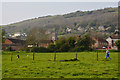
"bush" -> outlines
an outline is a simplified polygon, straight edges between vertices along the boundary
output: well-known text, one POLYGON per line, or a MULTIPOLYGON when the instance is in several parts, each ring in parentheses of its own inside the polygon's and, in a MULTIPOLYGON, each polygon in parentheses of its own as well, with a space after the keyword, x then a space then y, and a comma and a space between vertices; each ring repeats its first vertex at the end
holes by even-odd
POLYGON ((31 50, 31 52, 49 52, 50 50, 44 47, 33 47, 31 50))
POLYGON ((81 49, 79 47, 75 47, 75 48, 69 50, 69 52, 77 52, 75 51, 80 52, 81 52, 81 49))
POLYGON ((30 48, 25 48, 24 51, 29 52, 31 52, 30 48))
POLYGON ((8 47, 4 50, 7 51, 13 51, 11 47, 8 47))
POLYGON ((88 49, 84 46, 78 46, 80 47, 76 47, 74 48, 69 50, 69 52, 75 52, 78 51, 76 52, 88 51, 92 51, 94 50, 90 48, 88 49))
POLYGON ((115 42, 115 46, 117 46, 119 52, 120 50, 120 40, 118 40, 115 42))
POLYGON ((48 49, 50 52, 54 52, 55 50, 55 46, 52 42, 50 45, 49 43, 48 49))
POLYGON ((70 47, 66 44, 64 44, 60 47, 60 51, 63 52, 68 52, 69 48, 70 47))

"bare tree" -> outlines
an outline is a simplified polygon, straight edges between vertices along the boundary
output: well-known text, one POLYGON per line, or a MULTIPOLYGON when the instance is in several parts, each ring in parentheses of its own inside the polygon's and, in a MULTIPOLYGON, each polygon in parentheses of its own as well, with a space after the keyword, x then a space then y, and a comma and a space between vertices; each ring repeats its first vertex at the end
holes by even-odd
POLYGON ((43 41, 48 39, 48 34, 47 34, 45 29, 39 27, 35 27, 31 29, 28 36, 26 41, 28 45, 29 44, 33 44, 37 45, 38 48, 38 44, 42 41, 43 43, 43 41))

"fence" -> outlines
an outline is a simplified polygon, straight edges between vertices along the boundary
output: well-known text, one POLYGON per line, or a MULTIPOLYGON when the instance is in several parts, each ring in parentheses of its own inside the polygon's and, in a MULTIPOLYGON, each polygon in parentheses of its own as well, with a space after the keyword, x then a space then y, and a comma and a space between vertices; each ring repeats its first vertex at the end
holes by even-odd
MULTIPOLYGON (((86 59, 93 58, 93 59, 98 61, 99 60, 99 54, 101 53, 106 53, 104 52, 80 52, 76 53, 78 52, 64 53, 16 53, 12 52, 11 55, 9 53, 10 59, 11 61, 18 60, 26 60, 41 61, 71 61, 69 60, 74 61, 72 60, 77 61, 81 58, 81 59, 85 59, 86 57, 86 59), (89 55, 91 56, 93 57, 89 57, 89 55)), ((105 55, 105 54, 102 55, 102 56, 105 55)), ((101 54, 100 56, 101 58, 101 54)))

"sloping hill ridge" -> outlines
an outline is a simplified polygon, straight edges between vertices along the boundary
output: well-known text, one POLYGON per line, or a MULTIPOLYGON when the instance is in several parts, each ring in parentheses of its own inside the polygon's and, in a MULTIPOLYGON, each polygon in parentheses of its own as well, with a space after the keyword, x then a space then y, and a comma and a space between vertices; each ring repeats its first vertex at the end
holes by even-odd
POLYGON ((97 29, 97 27, 102 26, 106 27, 104 28, 111 27, 107 32, 112 32, 114 31, 116 26, 117 26, 118 16, 118 8, 104 8, 106 9, 102 9, 91 11, 77 11, 75 12, 62 15, 48 16, 40 17, 32 19, 26 20, 12 24, 6 25, 5 24, 4 28, 7 33, 22 32, 30 33, 29 32, 29 30, 33 28, 34 27, 41 27, 45 29, 47 29, 51 31, 53 31, 54 29, 58 30, 56 31, 60 33, 65 33, 64 30, 65 29, 68 27, 74 30, 77 30, 78 27, 82 27, 86 29, 91 28, 89 27, 93 27, 96 31, 97 29))

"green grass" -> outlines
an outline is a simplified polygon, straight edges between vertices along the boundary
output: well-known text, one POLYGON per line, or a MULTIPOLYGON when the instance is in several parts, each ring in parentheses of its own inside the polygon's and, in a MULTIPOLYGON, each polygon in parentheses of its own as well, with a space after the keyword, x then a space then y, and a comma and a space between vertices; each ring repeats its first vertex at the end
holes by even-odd
POLYGON ((0 80, 2 77, 2 59, 1 50, 0 53, 0 80))
POLYGON ((33 54, 31 53, 19 52, 21 53, 13 52, 12 51, 13 55, 13 61, 11 61, 11 52, 3 52, 2 57, 2 77, 5 78, 117 78, 119 73, 118 70, 118 53, 116 52, 110 52, 110 57, 113 59, 109 60, 110 59, 105 60, 105 52, 99 52, 99 58, 97 62, 97 53, 95 52, 80 52, 78 53, 78 57, 79 61, 73 61, 61 62, 58 60, 69 60, 76 57, 74 56, 76 56, 74 52, 68 53, 57 53, 57 59, 56 61, 52 60, 54 59, 54 53, 35 53, 35 59, 33 62, 32 57, 33 54), (20 58, 18 60, 16 56, 18 53, 20 56, 20 58), (27 56, 28 55, 30 56, 27 56))

